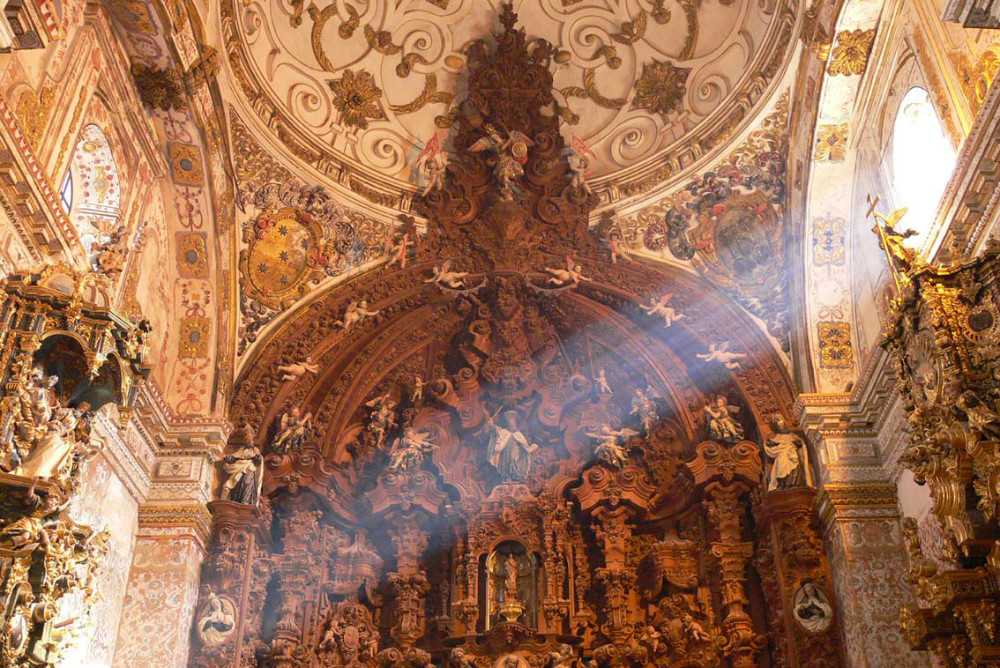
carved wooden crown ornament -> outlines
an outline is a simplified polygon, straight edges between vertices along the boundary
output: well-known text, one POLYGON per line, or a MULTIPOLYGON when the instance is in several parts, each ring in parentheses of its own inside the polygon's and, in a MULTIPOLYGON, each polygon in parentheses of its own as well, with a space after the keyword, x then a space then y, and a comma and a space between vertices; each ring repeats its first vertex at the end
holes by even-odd
POLYGON ((510 4, 504 4, 500 19, 502 30, 493 34, 497 45, 492 50, 484 40, 473 41, 466 52, 470 66, 468 97, 460 110, 451 138, 453 153, 442 188, 428 192, 415 202, 415 208, 429 220, 429 243, 456 253, 458 268, 469 271, 510 270, 531 265, 545 254, 560 256, 597 245, 588 232, 588 216, 598 200, 587 188, 574 184, 557 116, 551 114, 553 78, 550 69, 554 48, 542 38, 529 43, 523 29, 515 27, 516 17, 510 4))

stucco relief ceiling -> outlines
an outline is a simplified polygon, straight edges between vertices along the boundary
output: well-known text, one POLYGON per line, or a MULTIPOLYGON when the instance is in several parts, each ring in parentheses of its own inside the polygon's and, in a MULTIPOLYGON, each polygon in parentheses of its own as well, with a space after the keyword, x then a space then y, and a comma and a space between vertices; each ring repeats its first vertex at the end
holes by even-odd
MULTIPOLYGON (((448 149, 448 129, 465 96, 466 45, 496 28, 499 0, 224 0, 222 7, 223 31, 234 76, 250 105, 297 158, 378 203, 404 209, 418 179, 415 167, 420 151, 436 134, 448 149)), ((781 0, 527 0, 513 3, 529 36, 547 39, 557 49, 553 60, 555 108, 568 141, 575 135, 592 150, 590 179, 606 201, 646 191, 674 180, 735 134, 766 100, 765 91, 787 61, 793 46, 794 8, 781 0)))

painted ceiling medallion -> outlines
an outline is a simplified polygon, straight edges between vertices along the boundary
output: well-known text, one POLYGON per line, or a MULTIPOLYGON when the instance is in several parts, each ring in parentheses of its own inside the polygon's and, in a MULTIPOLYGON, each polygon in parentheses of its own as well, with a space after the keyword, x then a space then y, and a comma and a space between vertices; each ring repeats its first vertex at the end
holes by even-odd
MULTIPOLYGON (((350 3, 322 0, 297 5, 290 16, 286 3, 267 0, 222 0, 221 20, 234 82, 267 129, 307 165, 336 179, 348 172, 352 177, 340 182, 371 201, 406 209, 419 182, 415 161, 431 137, 445 129, 450 132, 469 96, 468 46, 494 29, 500 0, 372 0, 350 3)), ((517 9, 530 38, 549 44, 553 78, 547 112, 563 119, 565 136, 575 135, 590 149, 588 181, 598 192, 613 186, 620 192, 662 165, 691 165, 691 145, 697 145, 700 156, 727 139, 763 107, 770 84, 781 76, 793 48, 796 5, 786 0, 770 3, 741 0, 671 4, 662 2, 523 0, 517 9)), ((656 181, 658 186, 684 171, 677 167, 656 181)), ((443 149, 451 152, 450 137, 442 135, 443 149)))
POLYGON ((286 301, 293 301, 306 292, 308 282, 324 277, 323 267, 329 254, 322 244, 323 237, 321 227, 311 216, 293 208, 285 208, 271 212, 266 212, 259 217, 252 228, 245 230, 245 237, 248 247, 241 252, 240 263, 244 290, 251 297, 273 308, 280 308, 286 301))

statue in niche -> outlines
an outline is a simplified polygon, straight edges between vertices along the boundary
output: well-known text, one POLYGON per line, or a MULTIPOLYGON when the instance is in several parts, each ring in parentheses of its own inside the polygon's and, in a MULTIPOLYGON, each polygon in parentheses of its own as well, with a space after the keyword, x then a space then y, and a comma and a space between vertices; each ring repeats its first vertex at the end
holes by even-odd
POLYGON ((503 622, 516 622, 531 624, 530 620, 533 616, 535 589, 535 573, 533 560, 522 544, 511 541, 500 544, 487 560, 488 576, 488 597, 489 611, 488 618, 491 626, 503 622))
POLYGON ((303 415, 300 408, 296 406, 292 408, 290 412, 282 416, 279 428, 272 443, 271 451, 284 454, 297 449, 310 437, 312 414, 308 412, 303 415))
POLYGON ((516 600, 517 594, 517 584, 518 580, 517 559, 513 554, 508 554, 504 568, 504 578, 505 596, 511 600, 516 600))
POLYGON ((800 454, 800 449, 803 445, 802 441, 788 429, 787 425, 781 416, 776 416, 771 420, 775 432, 766 442, 764 448, 766 454, 772 461, 768 485, 768 490, 786 489, 803 486, 804 482, 800 454))
POLYGON ((821 633, 829 629, 833 620, 833 610, 825 594, 813 582, 807 582, 802 585, 796 593, 793 599, 793 615, 800 625, 807 631, 811 633, 821 633))
POLYGON ((226 456, 223 461, 223 470, 227 474, 227 478, 223 485, 222 497, 227 500, 250 505, 258 503, 260 497, 263 479, 263 460, 260 450, 251 442, 244 445, 232 454, 226 456))
POLYGON ((197 629, 198 638, 205 646, 213 646, 225 642, 232 634, 236 628, 235 606, 229 599, 220 597, 213 592, 210 592, 198 618, 197 629))
POLYGON ((78 445, 90 445, 77 441, 77 427, 81 417, 88 413, 90 406, 85 401, 75 408, 56 408, 52 413, 49 420, 42 426, 41 435, 30 452, 14 471, 15 475, 47 479, 56 477, 67 473, 78 445))
POLYGON ((518 427, 517 418, 517 413, 513 411, 504 411, 502 418, 502 426, 496 422, 496 415, 488 416, 486 427, 490 433, 488 448, 488 461, 500 474, 504 481, 524 481, 530 469, 532 453, 538 450, 538 445, 530 442, 518 427))
POLYGON ((35 369, 32 375, 32 381, 27 391, 31 406, 31 412, 36 427, 40 427, 51 419, 53 407, 56 403, 54 388, 59 379, 57 375, 44 376, 42 369, 35 369))
POLYGON ((744 428, 737 422, 733 416, 740 410, 739 406, 730 405, 726 397, 719 394, 714 400, 710 399, 705 405, 704 410, 710 438, 728 444, 734 444, 744 439, 744 428))

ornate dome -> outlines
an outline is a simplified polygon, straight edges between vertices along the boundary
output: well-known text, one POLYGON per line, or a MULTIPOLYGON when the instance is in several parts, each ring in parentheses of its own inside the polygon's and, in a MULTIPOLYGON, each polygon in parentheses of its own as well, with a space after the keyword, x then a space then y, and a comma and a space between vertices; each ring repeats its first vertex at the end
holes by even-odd
MULTIPOLYGON (((438 136, 449 151, 448 132, 467 97, 467 47, 497 28, 498 3, 467 0, 372 1, 368 3, 223 0, 222 17, 230 64, 244 96, 275 137, 302 161, 376 202, 407 208, 408 195, 420 180, 416 167, 421 150, 438 136)), ((783 3, 732 0, 668 3, 658 0, 625 3, 535 0, 514 6, 530 39, 542 38, 552 45, 553 99, 548 109, 559 118, 568 145, 576 137, 588 148, 589 177, 596 189, 635 193, 663 184, 728 140, 753 115, 793 50, 794 11, 783 3)))

